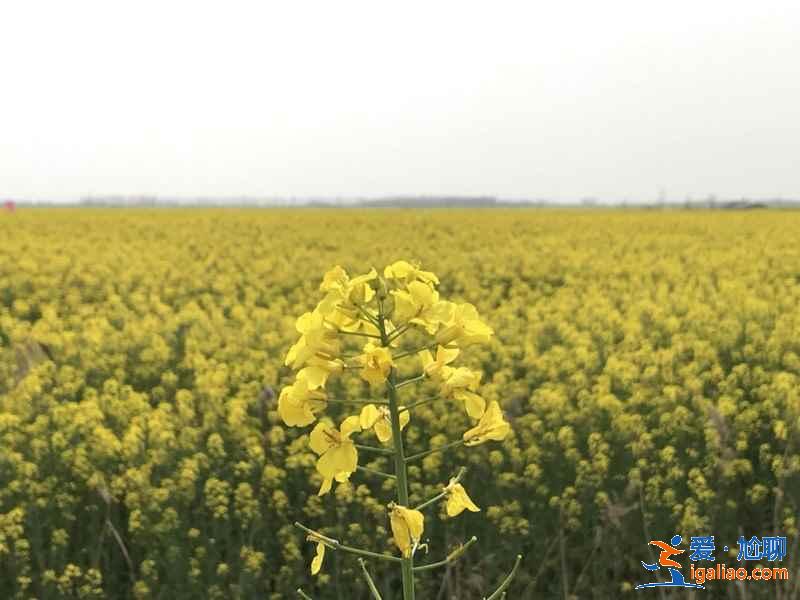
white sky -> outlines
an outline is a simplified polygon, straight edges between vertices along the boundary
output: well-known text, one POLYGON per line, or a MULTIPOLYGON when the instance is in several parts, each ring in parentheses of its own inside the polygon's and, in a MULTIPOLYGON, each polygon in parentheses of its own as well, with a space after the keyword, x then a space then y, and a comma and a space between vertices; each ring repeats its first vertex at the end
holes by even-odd
POLYGON ((574 200, 588 195, 607 200, 650 200, 663 188, 671 201, 689 196, 800 196, 800 4, 797 0, 506 2, 383 1, 267 2, 0 0, 0 197, 65 198, 90 194, 155 194, 165 196, 373 196, 393 194, 482 194, 574 200))

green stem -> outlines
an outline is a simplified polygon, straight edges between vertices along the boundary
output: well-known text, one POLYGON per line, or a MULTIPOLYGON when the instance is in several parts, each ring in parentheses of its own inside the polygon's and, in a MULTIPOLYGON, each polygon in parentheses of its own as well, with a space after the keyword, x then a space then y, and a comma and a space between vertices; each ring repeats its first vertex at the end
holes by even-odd
POLYGON ((434 396, 417 401, 405 406, 401 407, 400 410, 401 413, 415 407, 429 403, 441 398, 438 396, 434 396))
POLYGON ((381 454, 389 455, 393 455, 394 451, 390 449, 359 444, 353 444, 357 449, 381 454))
POLYGON ((406 331, 410 328, 410 324, 406 324, 399 327, 394 330, 389 334, 388 334, 387 338, 390 343, 398 338, 406 331))
POLYGON ((420 347, 413 350, 406 351, 393 355, 393 359, 398 359, 417 354, 422 351, 428 349, 426 350, 431 350, 436 348, 436 344, 432 344, 434 345, 429 345, 420 347))
POLYGON ((458 440, 448 444, 409 456, 405 460, 406 462, 410 462, 416 459, 424 457, 437 452, 443 451, 452 447, 459 446, 464 444, 464 440, 458 440))
POLYGON ((372 404, 385 405, 388 403, 386 401, 376 400, 343 399, 335 399, 327 398, 325 401, 329 403, 339 404, 354 405, 363 405, 372 404))
POLYGON ((334 549, 372 558, 394 562, 401 562, 401 559, 397 557, 373 552, 352 547, 342 544, 337 540, 324 535, 305 526, 298 522, 295 522, 294 525, 305 532, 322 541, 334 549))
POLYGON ((454 551, 443 560, 437 562, 419 566, 414 568, 414 571, 417 572, 429 570, 444 566, 459 559, 466 551, 470 546, 477 542, 477 537, 473 536, 464 544, 454 551))
POLYGON ((367 582, 369 588, 373 596, 374 600, 382 600, 382 598, 375 585, 375 584, 366 567, 364 559, 359 558, 358 561, 361 567, 363 573, 367 582))
MULTIPOLYGON (((396 370, 394 366, 390 371, 387 383, 387 399, 389 403, 392 431, 392 439, 394 447, 396 486, 398 503, 403 506, 408 507, 409 501, 407 473, 402 434, 399 415, 399 409, 396 392, 396 370)), ((402 570, 403 600, 415 600, 413 564, 413 555, 402 559, 402 570)), ((385 319, 381 301, 378 326, 381 336, 382 347, 388 347, 390 343, 386 330, 385 319)))
MULTIPOLYGON (((380 328, 380 323, 382 323, 382 317, 380 321, 379 321, 371 314, 360 304, 354 304, 357 308, 366 319, 370 323, 375 326, 380 328)), ((383 340, 384 338, 383 329, 381 335, 379 339, 383 340)))
POLYGON ((495 592, 494 592, 484 600, 496 600, 502 596, 511 583, 515 575, 521 561, 522 557, 521 555, 517 555, 515 563, 511 571, 495 592))
POLYGON ((303 588, 299 588, 296 590, 299 596, 304 600, 313 600, 312 598, 305 593, 302 589, 303 588))
POLYGON ((446 492, 442 492, 424 502, 415 507, 414 506, 414 510, 420 511, 435 503, 444 498, 448 495, 446 492))
POLYGON ((343 335, 347 335, 365 337, 369 338, 380 339, 379 335, 365 333, 359 332, 348 332, 350 331, 337 330, 337 334, 343 335))
MULTIPOLYGON (((435 503, 444 498, 448 495, 448 491, 444 491, 415 507, 415 510, 421 510, 435 503)), ((452 483, 459 483, 463 476, 466 471, 466 468, 462 467, 454 478, 450 479, 452 483)), ((450 484, 448 481, 448 488, 450 484)))
POLYGON ((425 375, 424 373, 418 376, 408 379, 395 384, 394 381, 390 381, 390 386, 394 390, 396 390, 411 384, 425 379, 425 375))
POLYGON ((382 471, 365 467, 358 465, 357 468, 358 471, 365 472, 374 475, 380 476, 385 478, 394 479, 397 477, 393 474, 386 473, 382 471))

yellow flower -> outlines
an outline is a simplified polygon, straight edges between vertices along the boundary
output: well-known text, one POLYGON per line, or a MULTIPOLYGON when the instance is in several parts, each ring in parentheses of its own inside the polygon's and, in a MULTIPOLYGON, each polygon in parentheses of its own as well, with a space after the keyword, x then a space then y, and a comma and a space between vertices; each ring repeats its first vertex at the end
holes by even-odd
POLYGON ((323 563, 326 547, 324 542, 320 539, 313 535, 309 535, 306 541, 316 542, 317 544, 315 557, 312 560, 310 569, 312 575, 318 574, 321 569, 323 563))
POLYGON ((338 374, 342 372, 344 368, 344 363, 341 359, 332 360, 328 360, 316 357, 307 360, 306 366, 298 372, 298 377, 303 377, 308 383, 311 389, 323 388, 327 382, 328 377, 332 374, 338 374))
POLYGON ((330 293, 337 294, 345 301, 360 304, 365 304, 374 298, 375 293, 371 286, 367 283, 377 278, 377 273, 373 267, 369 273, 358 276, 351 280, 346 271, 341 267, 337 265, 326 273, 320 286, 320 290, 330 293))
POLYGON ((475 371, 465 367, 453 368, 449 367, 442 368, 442 377, 443 381, 442 388, 442 393, 448 395, 456 390, 463 389, 476 390, 479 386, 482 375, 479 371, 475 371))
POLYGON ((422 363, 423 370, 428 377, 441 377, 443 368, 456 359, 460 352, 459 348, 449 349, 440 345, 437 349, 436 358, 434 359, 432 353, 426 349, 419 353, 422 363))
MULTIPOLYGON (((381 443, 388 443, 392 438, 391 414, 389 409, 385 406, 377 407, 373 404, 369 404, 363 407, 360 416, 360 425, 362 430, 373 428, 377 437, 381 443)), ((401 410, 399 414, 399 421, 401 432, 408 423, 410 419, 409 410, 401 410)))
POLYGON ((440 344, 445 345, 453 343, 463 346, 476 343, 487 343, 493 334, 493 330, 480 320, 477 310, 472 304, 466 303, 458 305, 447 303, 450 314, 445 325, 436 335, 436 341, 440 344))
POLYGON ((345 419, 338 430, 325 423, 318 423, 310 434, 310 446, 313 451, 320 456, 316 465, 317 470, 323 477, 323 482, 318 493, 320 496, 326 494, 330 491, 334 479, 340 483, 348 480, 350 476, 357 468, 358 456, 354 443, 349 439, 351 434, 360 430, 359 418, 354 415, 345 419))
POLYGON ((322 282, 318 288, 322 291, 328 292, 336 290, 341 290, 345 288, 349 279, 349 277, 345 269, 338 265, 336 265, 324 274, 322 282))
POLYGON ((417 280, 408 284, 406 290, 401 289, 392 291, 394 302, 393 319, 399 323, 408 323, 420 325, 426 329, 429 334, 434 334, 441 323, 449 320, 451 312, 448 307, 449 303, 439 301, 439 293, 430 286, 417 280))
POLYGON ((360 305, 364 305, 371 301, 375 295, 375 291, 369 284, 369 282, 377 279, 377 271, 373 268, 368 273, 355 277, 350 282, 347 291, 347 298, 349 302, 360 305))
POLYGON ((406 261, 400 260, 384 268, 384 278, 391 279, 402 280, 407 283, 419 280, 424 283, 433 284, 439 284, 439 279, 434 273, 420 270, 418 266, 415 266, 406 261))
POLYGON ((483 415, 485 411, 485 400, 479 395, 471 391, 460 389, 453 392, 454 399, 463 402, 468 416, 474 419, 480 419, 483 415))
POLYGON ((451 478, 449 485, 443 490, 447 493, 446 510, 449 517, 454 517, 458 515, 466 509, 472 512, 479 512, 480 508, 476 506, 468 495, 464 487, 451 478))
POLYGON ((297 319, 296 330, 302 334, 300 338, 290 349, 285 360, 285 364, 293 369, 298 369, 302 367, 315 357, 325 361, 337 359, 340 351, 339 342, 336 337, 336 329, 326 322, 323 315, 319 310, 312 312, 307 312, 297 319))
POLYGON ((485 413, 485 400, 474 391, 480 386, 481 373, 465 367, 453 368, 443 366, 441 375, 443 382, 440 392, 444 396, 453 398, 464 403, 467 414, 472 418, 479 419, 485 413))
POLYGON ((466 446, 473 446, 478 445, 490 440, 499 441, 503 440, 510 431, 510 426, 508 422, 504 420, 503 414, 497 401, 492 401, 484 413, 477 425, 463 434, 463 439, 466 446))
POLYGON ((308 426, 316 420, 315 414, 324 409, 327 405, 325 392, 312 389, 304 375, 305 368, 298 376, 294 384, 283 388, 280 394, 278 404, 278 413, 287 426, 308 426))
POLYGON ((358 327, 359 319, 358 306, 362 306, 374 299, 375 293, 369 282, 377 278, 377 272, 372 268, 369 273, 351 279, 343 268, 336 266, 325 274, 319 289, 327 293, 324 299, 319 303, 317 310, 329 320, 337 325, 339 329, 350 330, 354 327, 358 327))
POLYGON ((393 503, 389 505, 390 511, 390 520, 394 541, 404 557, 408 558, 412 556, 415 547, 419 542, 423 532, 424 526, 424 515, 419 511, 411 509, 393 503))
POLYGON ((451 397, 464 403, 467 413, 471 418, 478 419, 483 415, 485 408, 484 398, 473 392, 479 388, 481 373, 464 367, 456 368, 447 366, 459 355, 460 350, 456 348, 450 349, 440 345, 437 349, 435 360, 428 349, 419 352, 425 374, 442 382, 440 393, 445 397, 451 397))
POLYGON ((373 385, 383 383, 386 379, 393 365, 391 353, 388 348, 382 347, 369 342, 363 348, 363 354, 357 358, 363 366, 360 372, 361 377, 373 385))

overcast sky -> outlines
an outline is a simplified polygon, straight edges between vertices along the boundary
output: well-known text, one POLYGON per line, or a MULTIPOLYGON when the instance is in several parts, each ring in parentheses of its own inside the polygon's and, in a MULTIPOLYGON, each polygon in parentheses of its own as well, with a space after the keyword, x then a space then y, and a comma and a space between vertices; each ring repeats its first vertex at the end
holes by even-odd
POLYGON ((653 200, 662 188, 668 199, 756 196, 800 197, 800 2, 793 0, 520 2, 414 1, 237 2, 72 0, 0 2, 0 198, 73 198, 88 194, 155 194, 165 196, 374 196, 398 194, 482 194, 574 200, 590 195, 606 200, 653 200))

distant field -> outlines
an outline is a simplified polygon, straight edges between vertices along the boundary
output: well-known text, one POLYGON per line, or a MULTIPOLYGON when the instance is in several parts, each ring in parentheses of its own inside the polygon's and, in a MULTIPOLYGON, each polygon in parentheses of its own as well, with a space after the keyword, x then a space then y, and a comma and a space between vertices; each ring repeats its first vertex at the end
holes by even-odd
MULTIPOLYGON (((313 549, 291 525, 296 519, 318 527, 339 523, 330 533, 378 551, 392 548, 380 485, 359 475, 321 500, 306 435, 282 425, 267 387, 278 391, 291 377, 282 360, 295 338, 294 317, 315 305, 321 275, 335 264, 358 272, 402 258, 418 260, 440 276, 442 296, 473 303, 497 334, 489 346, 466 350, 467 364, 483 371, 483 397, 500 402, 515 432, 500 445, 429 456, 414 475, 413 499, 418 502, 436 492, 460 460, 470 467, 464 481, 483 513, 463 515, 445 528, 434 519, 425 532, 439 550, 476 535, 483 549, 457 563, 439 597, 442 572, 422 578, 418 598, 471 599, 502 577, 510 555, 526 555, 510 598, 613 598, 624 595, 660 598, 656 591, 627 592, 655 577, 640 566, 657 558, 648 541, 692 536, 715 535, 717 561, 737 566, 738 537, 787 536, 789 549, 781 563, 748 563, 789 568, 790 581, 745 583, 747 598, 797 598, 800 482, 800 211, 666 212, 506 209, 428 210, 21 209, 0 214, 0 598, 292 598, 299 584, 317 599, 368 598, 353 561, 335 556, 320 578, 307 573, 313 549)), ((420 409, 407 434, 413 448, 420 426, 442 433, 465 425, 463 412, 435 403, 420 409)), ((708 598, 746 598, 735 584, 710 581, 708 598)), ((381 585, 396 590, 395 572, 375 567, 381 585)))

